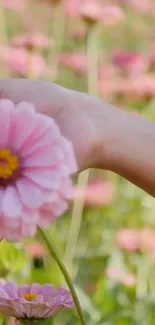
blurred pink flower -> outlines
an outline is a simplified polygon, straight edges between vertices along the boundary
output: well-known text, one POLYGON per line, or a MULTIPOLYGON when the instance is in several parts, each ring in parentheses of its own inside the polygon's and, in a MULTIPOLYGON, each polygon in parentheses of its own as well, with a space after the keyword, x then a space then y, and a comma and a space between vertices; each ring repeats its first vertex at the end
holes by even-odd
POLYGON ((35 48, 44 49, 48 48, 49 44, 49 40, 47 36, 45 34, 41 33, 36 33, 32 34, 26 33, 28 34, 21 34, 17 35, 14 37, 13 38, 11 44, 18 47, 25 47, 29 49, 35 48))
POLYGON ((146 14, 151 13, 151 1, 149 0, 139 0, 141 1, 135 0, 126 0, 127 5, 136 11, 141 14, 146 14))
POLYGON ((118 232, 116 236, 116 244, 118 247, 127 251, 136 252, 140 251, 144 251, 152 255, 155 254, 155 231, 151 229, 146 229, 141 229, 137 230, 133 229, 123 229, 118 232))
POLYGON ((29 53, 26 49, 20 48, 21 49, 16 49, 12 47, 7 47, 9 48, 1 48, 0 51, 0 55, 6 67, 9 71, 9 72, 17 75, 26 77, 30 74, 34 77, 40 77, 45 73, 46 65, 44 58, 41 55, 37 54, 33 54, 29 53))
POLYGON ((150 74, 146 75, 145 75, 134 78, 135 77, 127 79, 129 80, 124 80, 124 82, 120 83, 119 86, 118 92, 122 94, 124 95, 122 96, 130 97, 130 98, 139 100, 148 97, 153 97, 155 94, 155 74, 150 74))
POLYGON ((68 16, 73 18, 79 15, 79 4, 81 0, 64 0, 64 8, 67 15, 68 16))
POLYGON ((112 25, 118 23, 120 23, 124 17, 124 14, 121 8, 122 7, 111 5, 106 5, 101 2, 97 0, 73 0, 66 0, 65 3, 65 7, 67 15, 71 17, 82 17, 88 20, 93 21, 100 21, 105 24, 112 25))
POLYGON ((132 274, 127 273, 120 271, 122 270, 111 268, 110 268, 106 270, 106 273, 107 277, 113 280, 115 280, 125 285, 125 286, 132 287, 130 286, 135 286, 136 282, 136 277, 132 274))
POLYGON ((111 183, 106 181, 93 181, 88 184, 87 188, 82 188, 75 186, 73 188, 73 199, 80 200, 84 200, 86 206, 103 206, 112 202, 114 194, 113 188, 111 183))
POLYGON ((99 90, 100 94, 104 96, 104 98, 112 100, 110 99, 117 94, 119 81, 119 73, 118 75, 119 69, 117 68, 118 67, 111 64, 112 65, 106 65, 100 68, 99 71, 99 90))
POLYGON ((121 230, 117 232, 116 237, 116 246, 129 252, 135 252, 139 251, 139 230, 131 229, 121 229, 121 230))
POLYGON ((46 228, 60 216, 68 207, 68 199, 71 199, 72 193, 72 185, 70 175, 77 170, 72 144, 61 135, 59 129, 54 120, 44 115, 37 113, 33 104, 22 102, 16 105, 12 102, 8 100, 1 100, 0 103, 0 202, 0 239, 5 238, 12 241, 16 241, 22 238, 22 236, 31 236, 35 233, 37 226, 46 228))
POLYGON ((63 53, 59 55, 59 61, 60 65, 62 65, 78 73, 85 74, 87 70, 87 58, 85 54, 75 53, 63 53))
POLYGON ((1 4, 6 8, 17 11, 23 10, 24 9, 26 4, 26 0, 1 0, 1 4))
POLYGON ((4 278, 0 278, 0 286, 2 283, 2 285, 6 283, 6 280, 4 278))
POLYGON ((112 58, 113 60, 114 65, 128 73, 129 75, 133 75, 136 76, 145 72, 148 68, 148 61, 146 57, 145 58, 143 54, 132 53, 128 52, 118 52, 114 53, 112 58))
POLYGON ((29 256, 33 258, 43 258, 45 256, 46 252, 45 248, 44 247, 41 243, 37 242, 34 242, 26 246, 26 250, 29 256))

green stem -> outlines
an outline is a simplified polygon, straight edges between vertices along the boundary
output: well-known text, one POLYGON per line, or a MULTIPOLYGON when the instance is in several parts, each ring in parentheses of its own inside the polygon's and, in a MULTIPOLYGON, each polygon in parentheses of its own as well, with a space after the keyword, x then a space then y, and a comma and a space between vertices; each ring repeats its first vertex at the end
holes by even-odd
POLYGON ((51 243, 51 241, 46 234, 41 228, 38 228, 39 232, 40 235, 46 244, 46 246, 47 246, 51 256, 56 262, 64 277, 72 295, 72 297, 74 301, 81 323, 81 325, 86 325, 86 323, 78 297, 68 272, 65 266, 61 260, 58 256, 55 249, 51 243))
MULTIPOLYGON (((65 263, 67 264, 72 275, 73 277, 73 260, 77 244, 78 237, 82 220, 84 205, 84 199, 82 199, 79 201, 78 199, 74 201, 72 211, 71 224, 68 236, 64 258, 65 263)), ((88 170, 85 171, 80 173, 77 183, 77 188, 82 187, 82 188, 86 188, 87 186, 90 171, 88 170)))
POLYGON ((98 94, 98 53, 98 42, 99 26, 95 24, 95 25, 90 26, 88 33, 87 40, 87 47, 86 45, 88 67, 87 71, 88 89, 88 93, 92 95, 97 96, 98 94))
MULTIPOLYGON (((98 93, 98 40, 99 28, 97 24, 90 26, 87 38, 87 44, 86 46, 88 67, 87 72, 88 93, 97 97, 98 93)), ((64 255, 64 260, 67 264, 69 266, 69 270, 73 273, 73 260, 75 253, 76 248, 82 220, 84 205, 84 198, 79 201, 78 199, 74 201, 73 205, 71 223, 70 229, 66 246, 65 257, 64 255)), ((89 179, 90 174, 90 170, 87 170, 80 173, 77 183, 77 188, 81 187, 84 189, 87 187, 89 179)))

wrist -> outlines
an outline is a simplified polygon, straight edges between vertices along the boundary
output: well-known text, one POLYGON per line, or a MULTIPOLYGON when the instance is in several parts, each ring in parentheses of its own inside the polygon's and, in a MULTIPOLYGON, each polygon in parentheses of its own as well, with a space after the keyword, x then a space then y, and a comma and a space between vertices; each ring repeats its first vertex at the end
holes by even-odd
POLYGON ((96 154, 96 158, 94 167, 113 171, 119 150, 121 136, 125 123, 125 116, 121 110, 111 105, 98 100, 96 107, 93 114, 93 119, 97 132, 96 154))

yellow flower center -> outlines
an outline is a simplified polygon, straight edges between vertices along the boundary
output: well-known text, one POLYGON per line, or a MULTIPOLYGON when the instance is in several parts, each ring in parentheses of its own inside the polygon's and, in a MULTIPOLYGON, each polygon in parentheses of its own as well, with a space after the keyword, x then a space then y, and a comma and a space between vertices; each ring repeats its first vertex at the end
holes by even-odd
POLYGON ((28 301, 32 301, 36 299, 38 295, 34 293, 27 293, 23 294, 24 299, 28 301))
POLYGON ((10 151, 7 149, 0 149, 0 178, 6 180, 11 177, 12 177, 15 171, 17 170, 18 166, 18 159, 15 155, 11 155, 10 151))

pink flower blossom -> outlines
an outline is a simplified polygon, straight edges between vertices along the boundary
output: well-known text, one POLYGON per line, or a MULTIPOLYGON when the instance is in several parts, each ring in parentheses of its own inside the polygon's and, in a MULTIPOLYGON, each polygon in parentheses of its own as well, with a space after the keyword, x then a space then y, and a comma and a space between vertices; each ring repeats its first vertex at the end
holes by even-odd
POLYGON ((71 143, 66 138, 62 137, 58 128, 54 121, 48 117, 36 112, 33 104, 22 102, 16 105, 12 102, 8 100, 1 100, 0 103, 0 212, 0 239, 5 238, 14 241, 18 240, 23 236, 31 236, 36 230, 36 226, 47 227, 68 208, 67 200, 72 196, 72 189, 70 175, 75 172, 77 168, 71 143))
POLYGON ((128 73, 129 75, 133 75, 135 76, 144 73, 148 68, 148 60, 144 56, 143 54, 139 54, 126 52, 117 52, 113 54, 113 61, 114 65, 128 73))
POLYGON ((18 49, 11 47, 7 47, 9 48, 1 48, 0 51, 0 55, 5 65, 10 72, 16 75, 27 77, 28 75, 32 75, 34 77, 39 77, 43 75, 45 71, 46 65, 44 58, 38 54, 33 54, 29 53, 26 49, 22 49, 22 48, 18 49))
POLYGON ((149 74, 147 75, 139 76, 130 78, 121 83, 120 83, 118 91, 123 95, 130 98, 139 100, 147 97, 151 97, 155 95, 155 74, 149 74))
POLYGON ((76 72, 83 74, 85 74, 87 70, 87 59, 86 55, 77 53, 61 53, 59 57, 59 61, 60 65, 62 65, 76 72))
POLYGON ((16 318, 21 323, 25 320, 35 320, 36 324, 42 319, 47 319, 51 318, 57 313, 61 310, 65 308, 73 308, 74 304, 70 293, 68 290, 61 288, 55 289, 53 285, 48 284, 43 286, 36 284, 21 286, 17 287, 13 282, 9 282, 4 284, 0 284, 0 312, 7 316, 11 316, 16 318))
POLYGON ((155 253, 155 231, 151 229, 141 229, 137 230, 133 229, 122 229, 117 233, 116 240, 116 244, 118 247, 127 251, 136 252, 144 251, 150 254, 150 255, 154 255, 155 253))
POLYGON ((136 278, 133 274, 127 273, 124 272, 118 269, 110 268, 106 270, 106 273, 107 277, 113 280, 115 280, 125 285, 126 286, 130 287, 135 286, 136 282, 136 278))
POLYGON ((146 14, 151 13, 151 8, 154 9, 151 6, 151 1, 145 0, 138 1, 136 0, 126 0, 127 5, 134 10, 141 14, 146 14))
POLYGON ((25 0, 1 0, 2 5, 6 8, 17 11, 23 10, 25 8, 26 2, 25 0))
POLYGON ((123 229, 119 231, 118 232, 116 236, 116 246, 127 251, 131 252, 135 252, 139 251, 139 230, 131 229, 123 229))
POLYGON ((119 70, 117 66, 111 65, 105 65, 99 69, 99 90, 100 94, 104 96, 104 98, 109 99, 110 97, 110 100, 118 92, 119 78, 119 70))
POLYGON ((35 48, 44 49, 48 48, 49 44, 49 40, 47 36, 42 33, 36 33, 32 34, 26 33, 28 34, 20 34, 15 36, 12 40, 12 45, 19 47, 23 47, 30 49, 35 48))
POLYGON ((113 189, 111 183, 110 183, 106 181, 102 182, 96 181, 97 182, 93 181, 88 184, 87 188, 82 188, 74 186, 73 191, 73 199, 80 200, 84 200, 86 206, 101 206, 112 203, 113 197, 113 189))
POLYGON ((74 0, 74 2, 71 0, 66 0, 65 3, 65 7, 67 15, 71 17, 81 17, 87 20, 94 21, 99 21, 107 25, 112 25, 118 23, 120 23, 124 17, 124 15, 122 9, 118 6, 110 5, 106 5, 99 1, 95 0, 74 0))
POLYGON ((84 18, 89 19, 93 21, 99 21, 106 25, 114 25, 121 22, 124 18, 124 15, 122 9, 118 6, 112 6, 114 5, 108 6, 99 4, 96 0, 95 1, 90 3, 90 0, 86 0, 81 6, 80 9, 80 13, 84 18))
POLYGON ((41 243, 37 242, 33 242, 35 243, 32 243, 26 246, 26 250, 29 256, 33 258, 41 258, 45 256, 46 252, 45 248, 44 247, 41 243))

